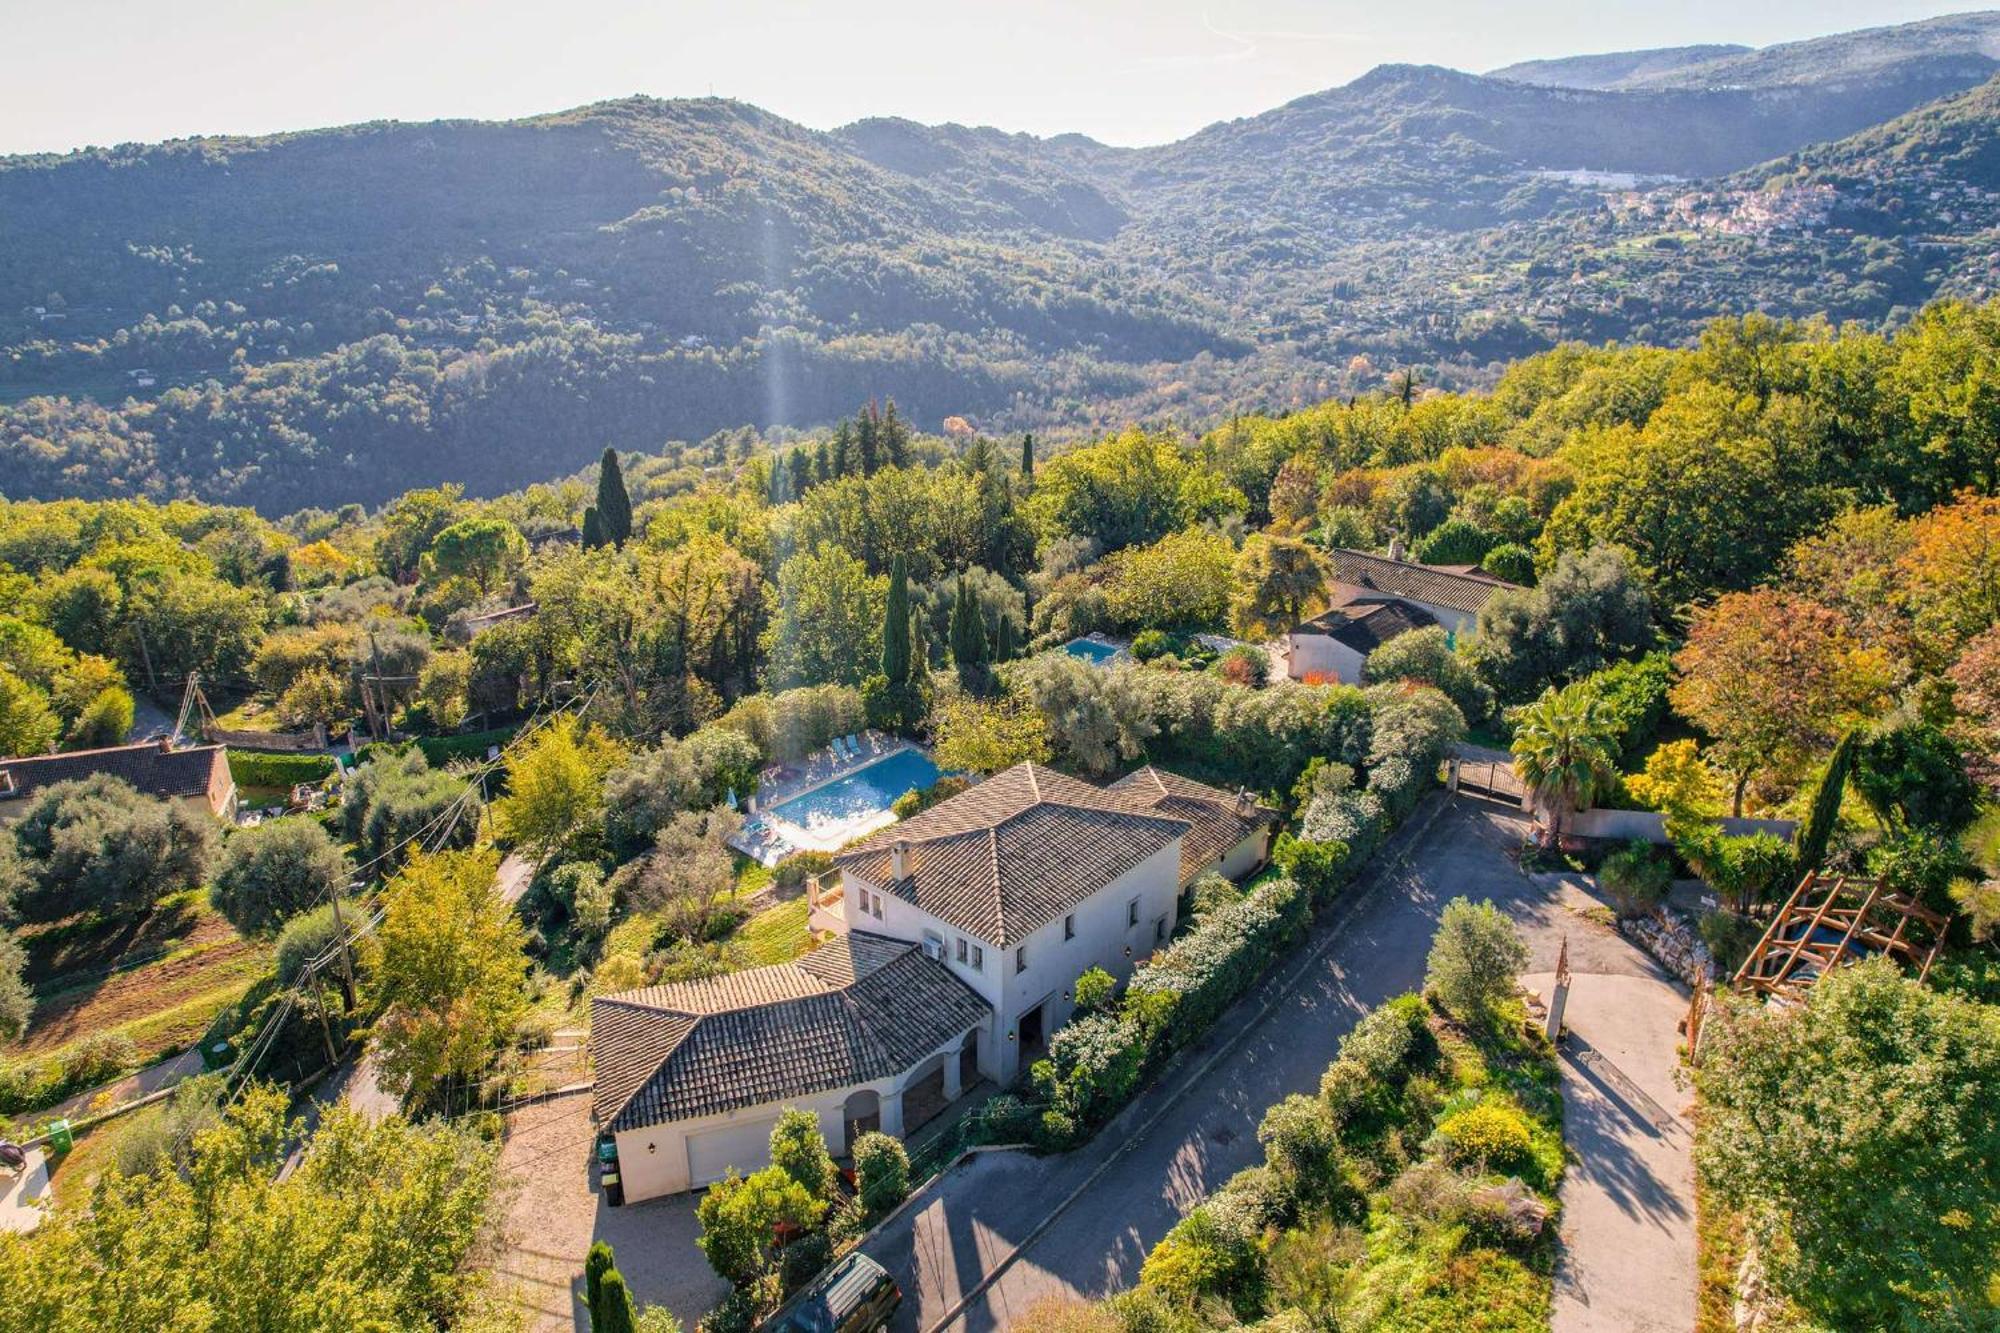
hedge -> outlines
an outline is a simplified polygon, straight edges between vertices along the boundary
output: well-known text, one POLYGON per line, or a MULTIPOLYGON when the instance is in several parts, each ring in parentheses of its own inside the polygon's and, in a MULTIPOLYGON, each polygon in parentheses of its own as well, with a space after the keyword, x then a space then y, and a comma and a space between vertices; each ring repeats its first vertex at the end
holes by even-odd
POLYGON ((317 783, 333 773, 336 761, 330 755, 264 753, 230 750, 226 756, 232 779, 240 787, 288 788, 301 784, 317 783))

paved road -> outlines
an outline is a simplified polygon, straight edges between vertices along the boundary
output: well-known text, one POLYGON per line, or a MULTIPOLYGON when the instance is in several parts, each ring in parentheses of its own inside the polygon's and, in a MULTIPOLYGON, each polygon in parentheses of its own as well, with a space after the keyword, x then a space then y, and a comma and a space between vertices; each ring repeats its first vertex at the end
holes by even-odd
POLYGON ((1265 1109, 1288 1093, 1315 1090, 1342 1037, 1367 1009, 1419 985, 1438 913, 1452 897, 1492 898, 1520 923, 1531 947, 1531 971, 1550 971, 1565 935, 1576 974, 1654 975, 1651 963, 1611 930, 1578 914, 1591 901, 1553 876, 1524 876, 1507 854, 1521 842, 1522 817, 1495 804, 1435 797, 1435 819, 1420 809, 1368 881, 1302 947, 1303 962, 1291 962, 1222 1019, 1211 1038, 1083 1149, 1048 1159, 1010 1153, 983 1154, 948 1175, 927 1199, 870 1242, 868 1251, 895 1274, 907 1295, 897 1330, 930 1330, 950 1315, 949 1327, 979 1333, 1019 1325, 1034 1304, 1049 1297, 1098 1297, 1132 1284, 1148 1250, 1188 1208, 1260 1155, 1253 1132, 1265 1109), (996 1272, 997 1276, 959 1309, 963 1297, 996 1272))

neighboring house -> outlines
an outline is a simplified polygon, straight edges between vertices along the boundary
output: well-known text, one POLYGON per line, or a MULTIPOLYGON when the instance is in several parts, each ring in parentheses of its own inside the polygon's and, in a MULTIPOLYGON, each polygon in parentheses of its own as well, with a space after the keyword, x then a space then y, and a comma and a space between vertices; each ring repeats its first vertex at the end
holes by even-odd
POLYGON ((961 1095, 972 1035, 990 1022, 989 1004, 911 942, 856 931, 827 942, 793 962, 702 980, 601 996, 592 1001, 591 1044, 597 1070, 591 1115, 615 1140, 624 1197, 634 1201, 710 1185, 732 1169, 747 1174, 769 1164, 768 1134, 782 1112, 795 1106, 815 1112, 831 1152, 845 1155, 857 1135, 875 1129, 899 1136, 961 1095))
POLYGON ((39 791, 54 784, 104 773, 124 780, 143 794, 171 800, 228 822, 234 822, 238 791, 228 768, 226 747, 219 745, 196 746, 175 750, 164 740, 99 749, 0 760, 0 825, 21 819, 39 791))
POLYGON ((1384 643, 1408 631, 1438 624, 1456 636, 1474 628, 1479 611, 1496 592, 1516 586, 1469 566, 1424 565, 1403 559, 1399 543, 1388 558, 1339 548, 1328 555, 1332 576, 1330 609, 1296 626, 1287 636, 1287 674, 1293 679, 1323 679, 1358 684, 1366 657, 1384 643))
POLYGON ((833 858, 842 881, 836 891, 815 890, 811 926, 840 933, 856 928, 917 943, 984 999, 993 1016, 974 1044, 979 1074, 1003 1086, 1013 1082, 1073 1012, 1073 982, 1094 966, 1122 980, 1174 933, 1180 890, 1206 869, 1245 874, 1264 860, 1272 815, 1247 798, 1146 768, 1107 789, 1031 764, 1021 764, 863 841, 833 858))

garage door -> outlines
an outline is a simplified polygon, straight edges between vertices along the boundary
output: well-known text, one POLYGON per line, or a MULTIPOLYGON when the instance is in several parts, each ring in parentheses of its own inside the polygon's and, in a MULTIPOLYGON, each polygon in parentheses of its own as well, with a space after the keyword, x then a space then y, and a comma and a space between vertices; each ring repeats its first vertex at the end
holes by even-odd
POLYGON ((769 1164, 769 1138, 776 1118, 726 1126, 691 1134, 686 1139, 690 1188, 697 1188, 721 1180, 732 1167, 740 1174, 747 1175, 769 1164))

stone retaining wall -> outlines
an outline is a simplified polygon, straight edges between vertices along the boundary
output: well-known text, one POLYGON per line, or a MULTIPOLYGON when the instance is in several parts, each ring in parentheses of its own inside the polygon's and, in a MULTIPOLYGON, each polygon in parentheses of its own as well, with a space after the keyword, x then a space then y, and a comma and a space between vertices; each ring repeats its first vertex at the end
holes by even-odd
POLYGON ((1707 947, 1689 919, 1671 907, 1660 907, 1653 915, 1619 920, 1618 928, 1690 988, 1715 979, 1716 967, 1707 947))

